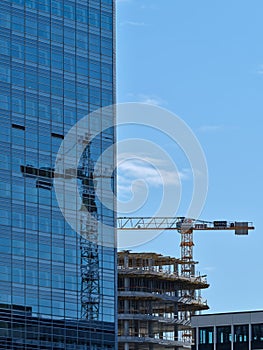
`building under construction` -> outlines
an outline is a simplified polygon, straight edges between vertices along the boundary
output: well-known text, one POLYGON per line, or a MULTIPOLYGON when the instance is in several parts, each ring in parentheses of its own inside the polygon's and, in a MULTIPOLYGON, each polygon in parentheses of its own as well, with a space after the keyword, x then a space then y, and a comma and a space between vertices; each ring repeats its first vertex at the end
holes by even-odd
POLYGON ((119 334, 118 338, 119 346, 119 350, 153 350, 168 348, 172 349, 187 348, 191 346, 190 316, 198 311, 209 309, 206 302, 201 297, 201 289, 208 288, 208 284, 205 276, 190 276, 180 275, 182 260, 154 253, 132 253, 129 251, 123 251, 118 253, 118 326, 119 334))

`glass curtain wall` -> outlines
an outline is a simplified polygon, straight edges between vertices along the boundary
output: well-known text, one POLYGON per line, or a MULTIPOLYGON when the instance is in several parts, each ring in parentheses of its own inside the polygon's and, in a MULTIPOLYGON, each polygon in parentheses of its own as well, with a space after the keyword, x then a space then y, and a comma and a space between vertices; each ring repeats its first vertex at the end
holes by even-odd
MULTIPOLYGON (((1 119, 0 136, 0 263, 1 267, 0 282, 0 349, 115 349, 116 330, 115 313, 116 264, 115 247, 96 246, 97 263, 96 287, 90 300, 82 298, 84 289, 89 288, 90 276, 83 280, 83 243, 80 237, 65 220, 58 206, 53 184, 53 177, 56 155, 60 145, 69 129, 88 113, 115 102, 114 59, 114 0, 0 0, 0 115, 1 119), (87 311, 89 302, 97 304, 87 311)), ((93 164, 106 147, 114 142, 114 129, 101 133, 89 146, 89 158, 85 160, 93 164)), ((94 195, 93 201, 88 200, 85 207, 113 227, 108 234, 114 237, 114 213, 103 206, 94 195)), ((106 165, 113 166, 114 156, 105 161, 106 165)), ((112 114, 101 118, 113 118, 112 114)), ((102 177, 95 181, 104 181, 102 177)))

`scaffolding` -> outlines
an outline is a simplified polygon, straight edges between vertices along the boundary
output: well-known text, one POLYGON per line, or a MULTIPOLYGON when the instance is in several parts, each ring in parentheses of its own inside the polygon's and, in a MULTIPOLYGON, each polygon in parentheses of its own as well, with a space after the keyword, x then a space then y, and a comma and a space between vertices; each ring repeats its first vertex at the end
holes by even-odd
POLYGON ((157 350, 167 348, 174 349, 187 348, 191 348, 190 328, 191 330, 190 316, 198 311, 205 310, 209 308, 205 300, 202 299, 200 291, 209 287, 205 276, 185 276, 180 273, 180 266, 183 262, 179 259, 154 253, 132 253, 129 251, 118 252, 118 324, 119 334, 118 338, 119 346, 119 350, 157 350))

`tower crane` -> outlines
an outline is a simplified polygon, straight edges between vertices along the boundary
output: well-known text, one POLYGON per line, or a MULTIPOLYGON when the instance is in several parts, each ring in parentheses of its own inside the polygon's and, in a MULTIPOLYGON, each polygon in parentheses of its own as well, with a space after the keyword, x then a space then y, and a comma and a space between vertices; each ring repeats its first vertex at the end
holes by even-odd
POLYGON ((181 235, 181 241, 180 245, 181 251, 181 274, 185 277, 194 277, 195 273, 195 265, 196 263, 193 259, 193 249, 194 245, 193 236, 193 231, 218 230, 234 230, 236 235, 247 235, 249 230, 253 230, 254 226, 251 222, 223 221, 206 221, 181 217, 119 217, 117 220, 117 226, 118 230, 177 230, 181 235))
MULTIPOLYGON (((230 230, 235 231, 235 235, 247 235, 249 230, 253 230, 254 226, 251 222, 225 221, 206 221, 181 217, 119 217, 117 220, 117 230, 174 230, 178 231, 181 236, 181 241, 180 245, 181 251, 181 273, 182 277, 189 278, 195 277, 195 265, 196 263, 193 258, 193 249, 194 245, 193 236, 194 231, 230 230)), ((189 300, 196 300, 195 290, 182 290, 181 292, 183 296, 187 296, 189 300)), ((180 317, 186 321, 190 322, 190 318, 194 311, 189 311, 181 311, 180 317)), ((181 335, 185 341, 192 342, 192 332, 190 328, 181 335)))

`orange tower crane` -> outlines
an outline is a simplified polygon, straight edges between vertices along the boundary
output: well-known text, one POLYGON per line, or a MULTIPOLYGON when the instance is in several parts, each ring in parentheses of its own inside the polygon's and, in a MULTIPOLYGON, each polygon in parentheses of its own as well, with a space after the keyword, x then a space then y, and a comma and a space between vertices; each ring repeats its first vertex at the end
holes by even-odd
POLYGON ((247 235, 249 230, 253 230, 254 226, 251 222, 223 221, 206 221, 181 217, 119 217, 117 220, 117 230, 124 230, 177 230, 181 235, 181 241, 180 245, 181 249, 181 274, 186 277, 195 277, 195 265, 196 263, 193 259, 193 249, 194 245, 193 236, 193 231, 216 230, 234 230, 236 235, 247 235))

